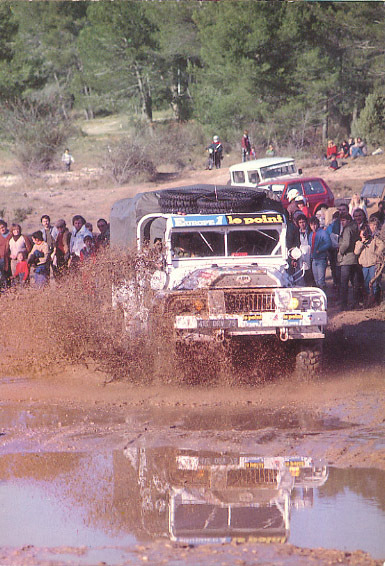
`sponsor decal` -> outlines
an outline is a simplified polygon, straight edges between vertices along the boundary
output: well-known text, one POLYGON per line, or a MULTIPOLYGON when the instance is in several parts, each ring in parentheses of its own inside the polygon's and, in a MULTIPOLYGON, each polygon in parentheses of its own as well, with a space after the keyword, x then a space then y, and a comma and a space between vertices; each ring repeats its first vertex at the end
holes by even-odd
POLYGON ((264 224, 282 224, 284 221, 282 214, 268 214, 264 213, 262 214, 251 214, 246 216, 244 215, 227 215, 226 217, 229 225, 241 225, 264 224))
POLYGON ((263 460, 262 462, 254 461, 256 462, 247 462, 245 467, 247 468, 251 468, 264 469, 264 464, 263 460))
POLYGON ((207 226, 216 226, 227 225, 227 221, 225 215, 189 215, 180 215, 172 217, 172 223, 174 227, 184 227, 207 226))
POLYGON ((283 315, 283 320, 292 321, 303 320, 303 315, 298 313, 287 313, 283 315))
POLYGON ((248 275, 242 274, 244 275, 238 275, 236 278, 237 283, 245 285, 250 283, 251 281, 251 277, 248 275))
POLYGON ((262 321, 262 313, 257 313, 253 314, 247 314, 243 315, 243 321, 249 322, 256 321, 262 321))

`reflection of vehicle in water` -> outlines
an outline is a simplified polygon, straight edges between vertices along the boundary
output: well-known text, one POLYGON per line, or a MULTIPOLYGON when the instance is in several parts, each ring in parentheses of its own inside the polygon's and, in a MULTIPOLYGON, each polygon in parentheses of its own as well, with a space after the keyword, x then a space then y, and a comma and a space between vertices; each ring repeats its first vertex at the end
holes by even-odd
POLYGON ((163 268, 154 271, 146 294, 142 285, 124 282, 115 289, 113 299, 114 307, 121 306, 125 316, 127 331, 136 336, 139 331, 162 337, 156 326, 157 321, 168 322, 175 344, 187 347, 196 344, 212 345, 237 340, 270 336, 278 343, 290 341, 295 346, 296 371, 310 377, 318 372, 322 357, 322 341, 327 320, 327 299, 323 290, 313 287, 295 286, 295 279, 302 275, 301 270, 294 274, 289 270, 288 227, 281 204, 266 198, 265 194, 244 189, 222 188, 207 185, 144 194, 115 203, 111 212, 111 243, 117 245, 136 244, 138 251, 145 249, 156 238, 161 238, 164 244, 163 268))
MULTIPOLYGON (((141 523, 141 529, 151 536, 159 535, 168 536, 173 540, 193 543, 237 541, 286 542, 290 528, 290 508, 299 508, 312 505, 313 490, 326 482, 328 475, 327 466, 308 457, 287 458, 283 457, 266 458, 251 454, 201 452, 164 448, 127 448, 116 461, 120 471, 115 477, 122 477, 121 468, 128 465, 132 472, 131 479, 136 482, 136 497, 132 497, 134 490, 131 484, 129 505, 133 505, 135 500, 141 511, 135 513, 141 523)), ((121 493, 127 493, 127 486, 122 485, 121 493)))

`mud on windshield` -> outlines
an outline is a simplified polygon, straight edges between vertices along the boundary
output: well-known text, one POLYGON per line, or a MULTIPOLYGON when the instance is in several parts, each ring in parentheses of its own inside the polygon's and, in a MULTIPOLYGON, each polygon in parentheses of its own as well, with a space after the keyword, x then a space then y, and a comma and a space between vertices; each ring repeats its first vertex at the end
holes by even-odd
POLYGON ((280 231, 275 228, 262 228, 254 229, 220 230, 180 231, 173 231, 171 238, 171 246, 172 256, 176 258, 197 257, 206 257, 257 256, 276 255, 280 253, 280 231))

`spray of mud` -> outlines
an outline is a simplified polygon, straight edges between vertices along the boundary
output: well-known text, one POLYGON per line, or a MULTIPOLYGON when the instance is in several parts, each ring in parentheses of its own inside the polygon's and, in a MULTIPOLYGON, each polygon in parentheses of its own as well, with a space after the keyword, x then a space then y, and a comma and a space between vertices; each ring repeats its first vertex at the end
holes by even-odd
POLYGON ((119 255, 107 251, 98 255, 95 261, 88 261, 74 274, 67 275, 59 281, 51 279, 50 285, 42 290, 33 289, 33 283, 29 289, 11 289, 0 296, 1 306, 0 329, 2 338, 1 345, 1 368, 8 373, 42 372, 58 366, 58 364, 85 363, 89 360, 96 361, 112 378, 116 377, 139 376, 147 365, 147 348, 140 337, 128 340, 122 325, 121 311, 112 308, 112 285, 125 280, 133 280, 138 261, 137 255, 129 252, 119 255))
POLYGON ((123 379, 138 384, 158 383, 185 384, 234 384, 267 381, 270 377, 275 378, 287 369, 286 356, 280 359, 272 355, 271 347, 265 343, 256 349, 255 343, 210 344, 182 347, 174 341, 172 313, 168 316, 151 309, 153 294, 149 287, 149 278, 156 268, 150 255, 108 250, 99 254, 95 260, 84 263, 77 273, 68 275, 59 281, 51 279, 50 285, 42 290, 31 288, 21 289, 13 288, 1 295, 0 331, 2 336, 0 366, 4 375, 37 374, 60 370, 63 365, 94 363, 112 379, 123 379), (118 289, 127 281, 134 296, 142 295, 142 302, 150 313, 146 332, 140 332, 137 312, 133 312, 130 319, 124 317, 120 304, 113 304, 113 288, 118 289))

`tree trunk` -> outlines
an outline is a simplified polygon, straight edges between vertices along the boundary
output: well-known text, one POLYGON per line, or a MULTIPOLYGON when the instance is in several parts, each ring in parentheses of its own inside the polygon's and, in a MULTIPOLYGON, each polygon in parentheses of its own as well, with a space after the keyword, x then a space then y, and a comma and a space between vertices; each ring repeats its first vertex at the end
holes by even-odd
POLYGON ((326 100, 323 110, 324 110, 324 115, 322 127, 322 140, 323 144, 326 144, 328 137, 328 100, 326 100))
POLYGON ((145 85, 142 77, 141 72, 137 63, 134 63, 134 66, 140 95, 142 106, 142 113, 147 116, 147 118, 152 122, 152 100, 151 95, 149 91, 149 81, 147 76, 147 85, 145 85))

